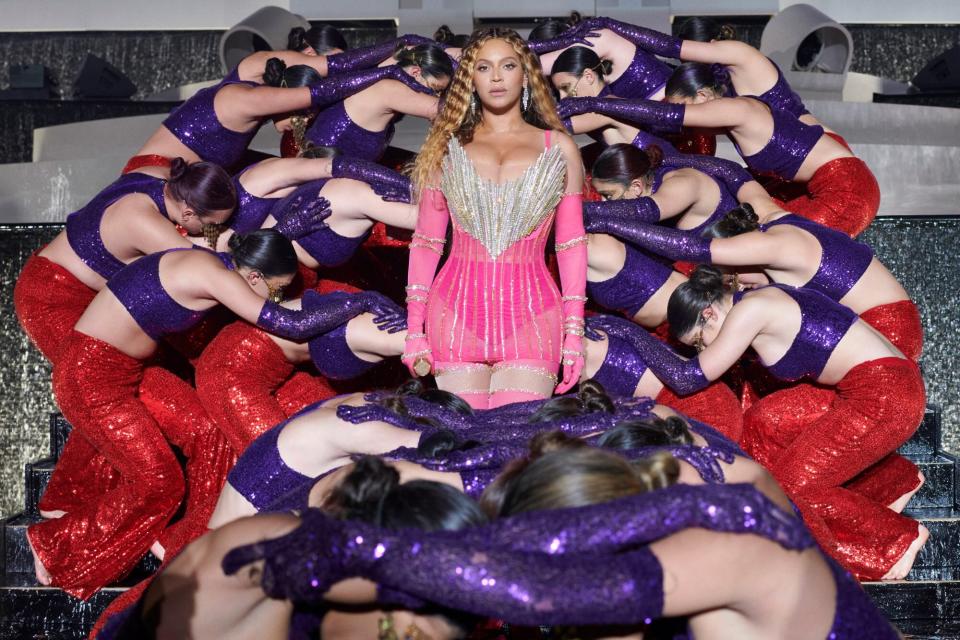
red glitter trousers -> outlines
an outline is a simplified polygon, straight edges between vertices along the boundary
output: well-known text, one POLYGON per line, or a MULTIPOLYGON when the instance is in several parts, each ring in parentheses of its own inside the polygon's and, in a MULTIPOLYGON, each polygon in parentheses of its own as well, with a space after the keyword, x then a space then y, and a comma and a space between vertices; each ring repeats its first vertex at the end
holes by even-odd
POLYGON ((236 322, 223 329, 208 345, 196 363, 195 376, 197 393, 202 404, 238 455, 256 438, 311 402, 333 397, 335 393, 319 378, 300 372, 294 376, 295 367, 287 359, 280 347, 264 332, 246 323, 236 322))
POLYGON ((880 579, 905 552, 918 533, 918 523, 887 508, 887 503, 918 486, 915 473, 911 479, 904 464, 887 457, 913 434, 923 417, 926 391, 916 363, 902 358, 884 358, 856 365, 833 389, 804 384, 777 391, 757 401, 744 415, 743 447, 772 473, 796 504, 821 547, 862 580, 880 579))
POLYGON ((883 335, 908 358, 917 363, 922 352, 923 342, 923 329, 919 312, 915 304, 909 300, 905 300, 874 307, 860 314, 860 318, 883 335))
POLYGON ((134 156, 130 158, 124 167, 121 173, 124 175, 145 167, 156 167, 169 168, 171 165, 171 159, 157 154, 147 154, 134 156))
POLYGON ((49 361, 55 362, 57 354, 78 320, 97 293, 79 280, 63 267, 35 253, 26 262, 16 282, 13 293, 15 312, 25 333, 49 361))
POLYGON ((743 425, 743 414, 740 403, 731 389, 724 382, 714 382, 703 390, 685 397, 678 396, 666 386, 657 396, 656 402, 667 406, 686 416, 704 423, 712 427, 737 444, 741 437, 743 425))
POLYGON ((806 185, 807 194, 785 201, 784 209, 855 237, 868 227, 878 212, 880 201, 880 190, 874 175, 862 160, 851 156, 830 161, 819 168, 806 185))
POLYGON ((70 439, 85 438, 119 473, 119 481, 114 488, 72 509, 61 518, 44 521, 29 528, 28 537, 39 559, 52 576, 53 584, 74 596, 85 599, 127 573, 158 538, 181 502, 185 488, 180 466, 157 422, 136 397, 144 369, 143 363, 126 355, 107 343, 74 331, 67 338, 53 372, 53 388, 59 407, 73 427, 70 439))

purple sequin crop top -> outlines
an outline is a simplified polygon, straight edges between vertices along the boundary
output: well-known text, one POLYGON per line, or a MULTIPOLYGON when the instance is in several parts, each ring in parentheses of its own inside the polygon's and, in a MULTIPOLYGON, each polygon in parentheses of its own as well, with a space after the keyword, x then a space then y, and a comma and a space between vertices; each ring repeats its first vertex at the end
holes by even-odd
POLYGON ((319 112, 306 134, 306 138, 315 145, 335 147, 344 155, 376 162, 382 157, 394 134, 393 120, 383 131, 372 131, 359 126, 348 115, 342 100, 319 112))
POLYGON ((774 85, 770 89, 755 97, 774 109, 787 112, 799 118, 799 117, 810 113, 806 108, 801 99, 792 89, 787 82, 779 66, 771 60, 769 61, 777 70, 777 79, 774 85))
POLYGON ((243 187, 241 179, 245 172, 255 165, 251 165, 232 178, 237 194, 237 206, 229 221, 230 227, 237 233, 247 233, 259 229, 270 214, 273 208, 280 200, 276 198, 267 198, 253 195, 243 187))
POLYGON ((822 253, 817 272, 803 287, 818 291, 839 302, 853 287, 865 273, 872 261, 874 253, 868 245, 852 239, 845 234, 795 214, 789 214, 760 227, 763 232, 773 226, 785 224, 797 227, 812 234, 821 245, 822 253))
MULTIPOLYGON (((228 475, 228 483, 259 511, 285 511, 305 509, 308 505, 308 496, 318 479, 307 476, 291 468, 283 461, 278 448, 278 439, 285 426, 294 418, 317 408, 324 401, 320 401, 307 406, 296 414, 262 434, 246 448, 228 475)), ((329 474, 322 474, 321 478, 329 474)))
MULTIPOLYGON (((675 156, 667 156, 662 166, 655 170, 652 186, 653 193, 659 190, 662 181, 667 173, 682 168, 693 168, 707 175, 717 184, 720 194, 720 198, 713 212, 700 224, 683 232, 699 236, 702 231, 722 218, 731 210, 740 204, 735 195, 742 183, 732 182, 736 189, 731 192, 731 183, 714 174, 738 175, 728 169, 719 167, 715 168, 708 163, 687 163, 684 156, 694 154, 679 154, 675 156)), ((748 179, 749 174, 740 168, 748 179)), ((728 163, 738 167, 735 163, 728 163)), ((715 161, 720 159, 710 158, 715 161)))
MULTIPOLYGON (((786 285, 775 284, 767 286, 779 289, 791 297, 800 306, 801 324, 798 332, 786 353, 775 363, 766 365, 769 372, 778 378, 791 381, 805 377, 816 378, 821 374, 834 349, 858 318, 856 313, 815 290, 791 287, 786 285)), ((739 293, 734 295, 734 303, 738 302, 745 294, 739 293)))
POLYGON ((810 152, 825 132, 821 126, 807 125, 788 112, 770 108, 770 112, 773 119, 773 134, 765 146, 758 153, 748 156, 743 154, 736 140, 731 139, 749 168, 759 174, 775 175, 787 180, 793 179, 810 152))
MULTIPOLYGON (((154 340, 159 340, 164 336, 184 331, 196 325, 209 311, 205 310, 194 310, 185 307, 173 299, 162 285, 159 273, 160 260, 167 254, 174 251, 194 250, 178 248, 152 254, 142 257, 119 271, 115 276, 108 280, 107 286, 146 334, 154 340)), ((229 253, 215 253, 227 269, 233 269, 233 259, 229 253)), ((209 251, 207 249, 195 248, 199 250, 209 251)))
POLYGON ((638 47, 631 63, 621 76, 605 85, 600 95, 601 97, 611 94, 621 98, 632 99, 648 99, 664 87, 672 72, 670 67, 650 53, 638 47))
POLYGON ((163 216, 167 216, 163 192, 166 181, 143 173, 133 172, 122 176, 97 195, 87 205, 68 216, 66 223, 66 236, 69 244, 80 260, 103 278, 109 279, 127 265, 110 253, 103 243, 100 229, 103 216, 106 209, 124 196, 135 193, 142 193, 149 196, 163 216))
POLYGON ((214 106, 214 99, 219 90, 231 84, 242 84, 256 88, 257 83, 226 79, 220 84, 200 90, 186 101, 161 123, 182 143, 197 154, 202 160, 216 163, 224 167, 231 167, 239 161, 259 129, 259 124, 249 130, 241 132, 226 128, 217 117, 214 106))

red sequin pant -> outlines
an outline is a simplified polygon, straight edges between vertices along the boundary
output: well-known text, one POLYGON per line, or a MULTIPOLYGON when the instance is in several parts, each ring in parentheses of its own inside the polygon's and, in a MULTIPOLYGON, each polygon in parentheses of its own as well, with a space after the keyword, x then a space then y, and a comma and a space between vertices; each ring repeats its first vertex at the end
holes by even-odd
POLYGON ((247 323, 235 322, 222 330, 209 344, 196 362, 195 375, 197 394, 204 407, 238 455, 256 438, 294 413, 311 403, 334 396, 335 392, 320 378, 301 372, 294 374, 295 368, 287 359, 280 347, 264 332, 247 323))
POLYGON ((73 595, 84 599, 127 573, 158 538, 184 497, 185 485, 181 469, 157 422, 137 396, 145 365, 104 342, 74 331, 67 339, 53 370, 53 388, 59 407, 73 427, 70 440, 83 438, 119 472, 119 481, 114 488, 73 508, 61 518, 44 521, 29 528, 28 537, 40 560, 52 576, 53 584, 73 595))
POLYGON ((689 417, 709 425, 734 442, 740 442, 743 425, 743 414, 740 403, 733 391, 724 382, 715 382, 703 390, 685 397, 678 396, 666 386, 657 396, 656 402, 667 406, 689 417))
POLYGON ((913 434, 923 417, 926 391, 916 363, 902 358, 885 358, 863 363, 851 369, 833 389, 805 384, 774 392, 756 402, 744 415, 743 447, 772 473, 799 508, 820 546, 860 579, 880 579, 905 552, 918 533, 918 522, 889 510, 885 505, 918 485, 916 475, 910 483, 896 463, 886 463, 887 457, 913 434), (901 486, 890 486, 886 478, 902 478, 901 486), (875 464, 883 460, 885 472, 877 476, 875 464))
POLYGON ((837 158, 826 163, 818 169, 806 185, 806 194, 786 201, 784 209, 845 233, 853 237, 865 230, 877 215, 880 202, 880 190, 874 175, 863 161, 856 157, 837 158))
POLYGON ((124 175, 145 167, 156 167, 169 168, 171 165, 171 159, 157 154, 148 154, 144 155, 139 155, 131 157, 123 168, 121 173, 124 175))
POLYGON ((35 253, 26 262, 16 282, 13 293, 15 312, 25 333, 49 361, 55 362, 59 351, 78 320, 97 293, 79 280, 63 267, 35 253))
POLYGON ((923 345, 923 329, 919 312, 915 304, 909 300, 904 300, 874 307, 860 314, 860 318, 871 326, 884 336, 907 357, 915 362, 919 360, 923 345))

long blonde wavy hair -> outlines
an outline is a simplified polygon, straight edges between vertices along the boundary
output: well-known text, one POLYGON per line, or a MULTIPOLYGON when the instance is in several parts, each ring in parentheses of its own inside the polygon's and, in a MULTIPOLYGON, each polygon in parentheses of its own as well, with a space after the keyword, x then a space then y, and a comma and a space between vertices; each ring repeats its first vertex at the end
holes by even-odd
POLYGON ((511 45, 520 60, 528 85, 530 100, 529 107, 523 114, 525 121, 543 129, 564 130, 564 125, 557 114, 555 101, 543 75, 539 58, 530 51, 525 41, 512 29, 498 28, 488 28, 475 31, 463 49, 458 68, 447 91, 441 109, 430 130, 413 166, 411 174, 415 194, 419 194, 438 170, 446 154, 449 141, 453 135, 464 145, 471 140, 475 129, 482 119, 482 108, 473 113, 470 108, 474 93, 473 77, 477 53, 484 44, 493 39, 500 39, 511 45))

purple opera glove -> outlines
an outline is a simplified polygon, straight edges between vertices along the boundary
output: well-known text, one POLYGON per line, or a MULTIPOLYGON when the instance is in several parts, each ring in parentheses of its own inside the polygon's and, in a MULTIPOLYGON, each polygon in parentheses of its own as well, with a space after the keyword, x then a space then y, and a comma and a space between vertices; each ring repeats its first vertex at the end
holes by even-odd
POLYGON ((270 301, 265 301, 256 324, 269 333, 294 341, 303 342, 319 334, 328 332, 340 325, 363 313, 370 313, 374 315, 374 323, 379 318, 388 317, 393 313, 397 305, 384 295, 377 292, 360 292, 340 295, 329 294, 325 295, 319 294, 311 301, 309 309, 295 310, 286 308, 270 301))
POLYGON ((525 440, 510 442, 500 442, 476 446, 466 450, 454 450, 446 452, 436 459, 419 454, 416 449, 408 447, 401 447, 384 454, 385 457, 410 461, 436 471, 455 471, 479 468, 491 468, 500 469, 508 462, 514 459, 524 457, 528 452, 528 446, 525 440))
POLYGON ((642 49, 659 56, 675 59, 679 59, 682 43, 682 39, 651 29, 615 20, 608 17, 592 17, 579 23, 574 28, 577 32, 592 31, 607 29, 623 37, 642 49))
POLYGON ((380 421, 404 429, 415 431, 421 431, 426 425, 420 424, 411 416, 404 416, 377 404, 369 404, 361 406, 340 405, 336 408, 337 417, 352 424, 357 424, 374 421, 380 421))
MULTIPOLYGON (((368 545, 365 537, 363 546, 373 547, 359 564, 359 576, 375 581, 395 598, 400 593, 439 604, 447 608, 502 620, 516 625, 613 624, 643 623, 661 615, 663 604, 663 572, 657 558, 646 547, 602 558, 589 553, 560 555, 514 551, 493 546, 464 546, 456 535, 440 536, 406 529, 393 535, 380 535, 368 545)), ((450 531, 441 533, 458 534, 463 531, 450 531)))
POLYGON ((317 509, 308 509, 301 515, 301 524, 291 532, 283 536, 232 549, 223 558, 222 567, 225 574, 232 575, 249 564, 260 560, 264 561, 261 584, 264 591, 270 598, 287 599, 297 603, 317 603, 322 601, 324 593, 336 582, 356 574, 360 558, 370 550, 364 542, 363 533, 377 531, 374 527, 357 522, 349 522, 333 519, 317 509))
POLYGON ((611 218, 634 224, 643 223, 655 223, 660 221, 661 213, 658 204, 651 197, 645 196, 640 198, 630 199, 609 200, 585 203, 583 209, 585 230, 591 233, 608 233, 601 230, 599 221, 611 218))
POLYGON ((406 176, 374 162, 346 156, 336 156, 332 162, 332 178, 348 178, 364 182, 370 185, 376 194, 386 201, 411 203, 411 182, 406 176))
POLYGON ((640 222, 633 218, 604 211, 585 212, 585 226, 589 232, 608 234, 653 253, 670 259, 709 264, 711 260, 711 239, 698 236, 689 232, 640 222))
POLYGON ((658 146, 666 157, 681 154, 672 143, 641 128, 631 143, 631 145, 642 150, 646 150, 653 145, 658 146))
POLYGON ((593 44, 586 38, 599 37, 599 33, 591 30, 579 31, 574 28, 571 28, 566 31, 555 38, 544 40, 528 41, 527 45, 530 51, 538 55, 555 51, 577 45, 593 47, 593 44))
POLYGON ((705 439, 712 450, 720 451, 727 455, 732 456, 749 457, 737 443, 731 440, 712 427, 696 420, 683 416, 692 432, 697 434, 705 439))
POLYGON ((627 320, 605 315, 597 315, 589 318, 588 322, 595 328, 626 341, 637 351, 650 370, 666 385, 679 395, 687 395, 707 387, 710 383, 700 367, 698 358, 685 360, 673 351, 670 347, 653 336, 643 328, 627 320))
POLYGON ((478 500, 486 489, 501 473, 502 469, 497 468, 495 469, 469 469, 458 472, 464 487, 464 493, 473 499, 478 500))
POLYGON ((414 90, 426 93, 432 93, 430 89, 418 83, 398 65, 368 69, 326 78, 310 86, 311 100, 311 106, 316 109, 322 108, 346 98, 382 80, 391 79, 402 82, 414 90))
POLYGON ((574 133, 572 121, 571 117, 566 117, 561 120, 566 131, 572 134, 574 133))
POLYGON ((588 552, 598 554, 613 553, 652 542, 687 528, 697 527, 719 532, 756 534, 776 542, 785 549, 798 550, 813 547, 813 539, 801 520, 777 506, 750 484, 706 485, 677 484, 667 488, 603 503, 570 509, 527 512, 495 521, 482 527, 458 532, 463 545, 480 545, 492 540, 505 542, 512 550, 563 554, 588 552))
POLYGON ((411 44, 404 41, 405 37, 383 42, 369 46, 356 49, 351 49, 340 53, 327 56, 327 75, 332 76, 375 67, 393 55, 399 47, 411 44))
POLYGON ((685 105, 668 103, 639 99, 630 100, 613 98, 587 97, 562 98, 557 108, 558 114, 561 118, 587 113, 596 113, 608 116, 618 120, 635 123, 656 133, 679 133, 682 129, 685 110, 685 105))
POLYGON ((651 446, 625 450, 617 450, 617 453, 631 460, 645 458, 663 451, 670 453, 673 457, 686 462, 693 467, 704 482, 710 484, 724 484, 725 476, 719 461, 730 463, 734 462, 734 456, 728 452, 716 450, 710 447, 701 447, 693 445, 669 445, 667 446, 651 446))
POLYGON ((687 167, 695 169, 707 174, 721 181, 734 196, 745 183, 754 180, 753 176, 741 165, 735 162, 721 158, 699 154, 683 154, 664 158, 665 166, 687 167))
POLYGON ((332 213, 329 202, 326 198, 320 197, 308 200, 305 194, 299 194, 289 202, 282 203, 277 213, 273 214, 278 220, 274 228, 288 239, 294 241, 309 235, 326 227, 326 220, 332 213))

